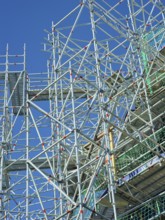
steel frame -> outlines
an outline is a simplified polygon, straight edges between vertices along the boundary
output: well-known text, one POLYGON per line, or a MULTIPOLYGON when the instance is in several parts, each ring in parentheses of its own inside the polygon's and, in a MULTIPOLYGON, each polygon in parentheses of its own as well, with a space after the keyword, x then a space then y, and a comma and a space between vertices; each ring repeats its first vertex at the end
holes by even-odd
MULTIPOLYGON (((160 0, 144 1, 125 0, 108 2, 104 0, 84 0, 56 24, 52 23, 51 31, 46 31, 48 36, 43 50, 49 53, 50 57, 47 63, 47 70, 42 73, 28 73, 26 69, 26 47, 21 55, 10 55, 8 45, 6 49, 6 55, 0 55, 0 140, 1 144, 0 171, 0 219, 47 219, 115 219, 128 219, 131 211, 133 216, 139 208, 141 203, 150 208, 151 204, 147 202, 158 197, 164 190, 162 176, 162 170, 157 164, 164 166, 165 149, 164 118, 165 53, 163 48, 165 41, 165 31, 164 5, 160 0), (145 179, 152 182, 152 175, 161 178, 160 183, 153 186, 146 185, 145 179), (145 199, 143 195, 143 187, 147 187, 145 199), (153 171, 148 169, 154 165, 153 171)), ((161 206, 162 211, 159 216, 165 211, 161 206)))

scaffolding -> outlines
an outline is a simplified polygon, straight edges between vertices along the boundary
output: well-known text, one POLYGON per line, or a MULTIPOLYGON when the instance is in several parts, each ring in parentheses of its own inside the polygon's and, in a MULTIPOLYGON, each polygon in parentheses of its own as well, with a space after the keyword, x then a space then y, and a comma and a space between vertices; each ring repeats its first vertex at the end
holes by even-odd
POLYGON ((165 163, 165 107, 164 103, 165 91, 165 22, 163 1, 130 0, 112 1, 82 0, 75 8, 58 22, 52 24, 51 29, 46 31, 47 39, 44 45, 44 51, 48 53, 49 58, 47 62, 46 71, 39 73, 29 73, 26 67, 26 46, 20 55, 11 55, 7 44, 5 55, 0 55, 0 219, 27 220, 54 220, 86 220, 90 219, 135 220, 141 220, 164 219, 165 213, 165 175, 164 171, 165 163))

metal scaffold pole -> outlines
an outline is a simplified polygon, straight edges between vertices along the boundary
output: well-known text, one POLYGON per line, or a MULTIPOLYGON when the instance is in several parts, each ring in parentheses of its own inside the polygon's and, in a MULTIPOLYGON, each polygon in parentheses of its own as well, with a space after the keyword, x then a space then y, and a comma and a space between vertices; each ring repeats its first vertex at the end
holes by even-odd
POLYGON ((52 22, 51 29, 46 31, 47 38, 43 49, 48 55, 46 70, 41 73, 29 73, 26 67, 26 47, 24 46, 23 53, 11 55, 7 44, 6 55, 0 55, 0 219, 27 220, 59 220, 82 220, 95 219, 120 220, 141 219, 148 220, 164 218, 165 212, 165 177, 164 173, 165 161, 165 108, 164 104, 165 90, 165 22, 164 15, 165 7, 162 0, 145 1, 131 0, 110 1, 100 0, 83 0, 71 11, 58 22, 52 22))

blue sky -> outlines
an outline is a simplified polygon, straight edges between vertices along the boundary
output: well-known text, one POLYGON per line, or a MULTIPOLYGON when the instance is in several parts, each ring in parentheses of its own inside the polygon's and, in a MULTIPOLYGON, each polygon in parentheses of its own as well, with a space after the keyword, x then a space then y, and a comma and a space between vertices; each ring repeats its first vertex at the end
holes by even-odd
POLYGON ((46 60, 48 55, 41 51, 43 47, 41 46, 44 41, 44 37, 46 37, 46 33, 42 30, 51 28, 51 23, 52 21, 56 22, 64 16, 80 2, 79 0, 0 0, 0 55, 5 53, 6 44, 9 43, 9 47, 10 53, 15 54, 22 52, 23 44, 26 43, 27 53, 27 70, 31 72, 38 72, 46 70, 46 60))
MULTIPOLYGON (((46 37, 46 33, 42 30, 46 29, 50 30, 51 22, 54 21, 55 23, 68 13, 76 6, 82 1, 80 0, 0 0, 0 55, 5 53, 6 44, 9 43, 9 49, 10 53, 17 54, 22 53, 23 49, 23 44, 26 43, 27 53, 27 72, 38 72, 46 70, 46 61, 49 55, 41 51, 43 48, 42 44, 44 41, 44 37, 46 37)), ((112 0, 110 1, 114 2, 117 0, 112 0)))

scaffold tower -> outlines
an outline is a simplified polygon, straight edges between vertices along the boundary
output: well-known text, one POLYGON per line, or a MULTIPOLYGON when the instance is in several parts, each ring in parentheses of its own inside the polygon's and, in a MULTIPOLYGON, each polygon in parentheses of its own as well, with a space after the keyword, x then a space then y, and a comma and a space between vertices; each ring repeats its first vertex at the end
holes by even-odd
POLYGON ((114 220, 142 220, 165 219, 165 59, 165 7, 162 0, 82 0, 81 2, 77 1, 77 6, 57 23, 52 22, 51 29, 45 31, 47 38, 44 44, 44 50, 49 56, 46 66, 46 71, 35 73, 29 73, 26 67, 26 46, 20 55, 13 55, 7 45, 5 55, 0 55, 0 219, 9 220, 77 220, 101 219, 114 220))

